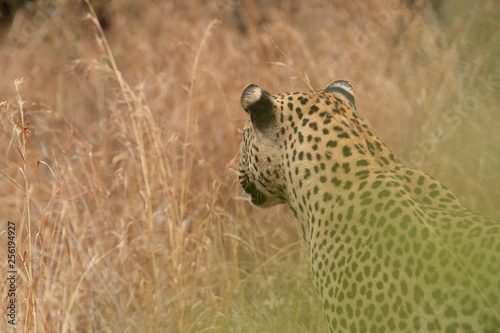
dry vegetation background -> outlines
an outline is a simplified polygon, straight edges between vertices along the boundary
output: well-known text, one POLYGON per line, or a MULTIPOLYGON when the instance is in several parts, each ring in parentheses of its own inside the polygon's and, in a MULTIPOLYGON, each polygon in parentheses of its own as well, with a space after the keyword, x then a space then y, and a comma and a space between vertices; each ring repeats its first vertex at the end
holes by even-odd
POLYGON ((500 218, 500 110, 500 4, 496 1, 454 1, 452 5, 421 1, 326 1, 262 0, 112 1, 112 24, 103 34, 71 1, 53 0, 58 6, 33 6, 19 13, 7 40, 0 48, 0 273, 7 270, 7 220, 17 223, 17 327, 6 324, 7 288, 3 272, 0 285, 1 331, 43 332, 325 332, 323 317, 310 279, 307 252, 288 209, 281 207, 260 211, 245 201, 236 179, 240 130, 248 117, 238 104, 242 88, 254 82, 272 93, 323 87, 335 79, 347 79, 354 85, 359 113, 405 164, 425 170, 448 186, 472 209, 493 217, 500 218))

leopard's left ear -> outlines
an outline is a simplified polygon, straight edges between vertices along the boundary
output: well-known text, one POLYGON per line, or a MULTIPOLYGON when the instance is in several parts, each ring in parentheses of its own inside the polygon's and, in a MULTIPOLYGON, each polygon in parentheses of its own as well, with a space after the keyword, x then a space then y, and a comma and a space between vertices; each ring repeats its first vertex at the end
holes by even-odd
POLYGON ((271 96, 268 92, 254 84, 251 84, 243 90, 240 101, 242 106, 246 112, 250 114, 252 123, 256 129, 262 132, 266 131, 267 129, 276 124, 276 117, 273 102, 271 96))
POLYGON ((352 86, 348 81, 344 80, 338 80, 329 84, 324 90, 333 94, 339 94, 343 96, 344 97, 355 106, 354 90, 352 86))

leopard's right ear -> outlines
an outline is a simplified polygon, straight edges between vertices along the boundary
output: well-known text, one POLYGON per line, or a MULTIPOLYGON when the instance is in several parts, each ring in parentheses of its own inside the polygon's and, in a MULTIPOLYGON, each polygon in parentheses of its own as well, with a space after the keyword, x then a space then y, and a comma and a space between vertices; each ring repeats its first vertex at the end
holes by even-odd
POLYGON ((243 90, 240 101, 243 108, 250 115, 253 127, 262 132, 266 131, 267 129, 276 124, 276 117, 273 102, 271 96, 268 92, 254 84, 250 84, 243 90))
POLYGON ((324 90, 333 94, 339 94, 344 97, 355 107, 355 105, 354 90, 352 86, 348 81, 344 80, 338 80, 329 84, 324 90))

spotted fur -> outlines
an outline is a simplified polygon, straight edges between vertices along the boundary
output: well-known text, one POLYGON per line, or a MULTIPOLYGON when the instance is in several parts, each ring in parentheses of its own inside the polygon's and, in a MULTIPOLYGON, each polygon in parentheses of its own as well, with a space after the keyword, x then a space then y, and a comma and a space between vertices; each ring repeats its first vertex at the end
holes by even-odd
POLYGON ((272 95, 255 85, 248 86, 242 93, 241 104, 251 118, 245 126, 241 146, 239 182, 256 206, 266 207, 286 203, 294 212, 309 248, 313 278, 322 301, 322 306, 330 332, 500 332, 500 223, 472 213, 447 189, 436 180, 422 172, 403 166, 357 115, 353 89, 347 81, 334 81, 323 90, 304 92, 282 93, 272 95))

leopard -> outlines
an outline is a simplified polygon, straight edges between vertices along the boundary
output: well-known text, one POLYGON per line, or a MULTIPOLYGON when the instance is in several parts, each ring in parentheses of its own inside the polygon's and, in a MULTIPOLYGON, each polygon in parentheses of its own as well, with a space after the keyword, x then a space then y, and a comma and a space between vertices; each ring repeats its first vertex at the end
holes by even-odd
POLYGON ((306 243, 313 283, 319 295, 318 311, 322 311, 330 332, 500 332, 500 222, 475 213, 463 205, 457 196, 434 178, 420 170, 404 166, 358 115, 352 86, 347 80, 336 80, 322 90, 271 94, 253 83, 243 89, 240 100, 241 106, 250 117, 244 127, 240 146, 239 183, 254 206, 265 208, 281 204, 287 204, 298 222, 298 229, 306 243))

